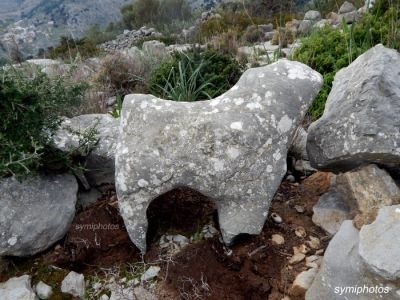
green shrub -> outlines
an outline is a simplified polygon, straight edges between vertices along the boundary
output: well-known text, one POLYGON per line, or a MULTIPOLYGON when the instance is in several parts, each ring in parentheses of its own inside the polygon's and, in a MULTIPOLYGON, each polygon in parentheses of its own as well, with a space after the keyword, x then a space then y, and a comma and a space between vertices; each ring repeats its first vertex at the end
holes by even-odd
POLYGON ((0 74, 0 177, 11 175, 26 175, 42 168, 57 166, 61 168, 72 167, 72 157, 68 157, 56 150, 52 144, 51 137, 60 125, 62 115, 68 112, 72 106, 78 104, 82 98, 86 84, 67 85, 63 78, 49 79, 45 74, 38 71, 31 76, 27 76, 24 72, 13 69, 2 69, 0 74))
POLYGON ((179 101, 190 101, 203 100, 207 98, 212 98, 228 90, 237 82, 241 75, 243 70, 242 66, 234 59, 230 55, 225 55, 214 50, 210 50, 202 51, 196 48, 184 53, 175 53, 171 60, 167 61, 154 71, 149 80, 149 89, 155 95, 164 98, 168 98, 179 101), (190 98, 184 98, 190 95, 190 98))
POLYGON ((324 84, 321 91, 311 106, 309 112, 314 120, 319 118, 323 113, 326 101, 332 87, 332 83, 336 72, 352 63, 357 57, 372 47, 380 43, 392 48, 400 49, 400 38, 399 34, 400 22, 400 12, 398 8, 392 6, 383 10, 379 1, 370 13, 365 13, 359 23, 351 25, 343 24, 341 30, 327 26, 321 29, 314 31, 310 36, 303 39, 301 45, 295 52, 293 58, 308 65, 323 75, 324 79, 324 84))

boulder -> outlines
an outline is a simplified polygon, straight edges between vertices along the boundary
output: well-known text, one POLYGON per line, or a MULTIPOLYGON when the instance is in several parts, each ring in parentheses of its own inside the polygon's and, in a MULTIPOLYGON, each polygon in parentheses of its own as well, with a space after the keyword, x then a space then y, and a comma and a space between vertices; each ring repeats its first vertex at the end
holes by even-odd
POLYGON ((331 20, 327 19, 323 19, 317 22, 313 25, 313 28, 322 28, 326 26, 326 25, 330 25, 331 24, 331 20))
POLYGON ((327 232, 332 235, 336 234, 340 227, 342 223, 346 220, 351 220, 352 218, 350 209, 343 196, 337 190, 336 184, 333 182, 329 191, 321 196, 318 202, 313 208, 313 215, 312 220, 316 225, 321 227, 327 232))
POLYGON ((84 299, 85 293, 85 284, 84 275, 71 271, 64 279, 61 284, 61 292, 66 293, 76 297, 79 297, 80 299, 84 299))
POLYGON ((176 102, 159 99, 151 95, 129 95, 125 97, 122 112, 119 138, 116 156, 116 186, 121 214, 131 239, 142 252, 146 252, 146 239, 147 225, 146 210, 151 202, 157 197, 178 187, 184 186, 195 190, 213 199, 217 205, 221 230, 225 243, 230 244, 238 234, 259 234, 267 217, 270 203, 286 172, 286 156, 294 134, 310 104, 320 89, 322 82, 321 75, 301 63, 285 60, 281 60, 269 66, 247 70, 236 85, 226 93, 212 100, 196 102, 176 102))
POLYGON ((272 23, 267 23, 269 24, 264 24, 258 25, 258 28, 264 33, 272 32, 274 29, 274 27, 272 23))
POLYGON ((0 284, 0 300, 36 300, 38 299, 31 287, 31 277, 28 275, 24 275, 20 277, 15 277, 10 279, 6 282, 0 284))
POLYGON ((21 182, 13 177, 5 178, 0 181, 0 193, 1 197, 0 216, 0 256, 27 256, 36 254, 48 248, 63 237, 68 230, 75 214, 75 206, 77 198, 78 185, 74 176, 70 175, 56 175, 52 176, 39 176, 31 177, 21 182))
POLYGON ((85 174, 89 182, 93 186, 100 186, 104 184, 113 184, 115 181, 115 158, 115 150, 118 133, 119 120, 107 114, 90 114, 78 116, 70 119, 65 119, 57 132, 53 138, 55 144, 57 148, 63 151, 71 151, 76 149, 82 144, 82 140, 85 136, 92 133, 92 137, 96 143, 94 148, 88 153, 84 151, 81 155, 86 156, 86 169, 85 174))
POLYGON ((349 208, 354 211, 352 215, 359 214, 356 219, 356 224, 358 228, 365 224, 371 223, 375 219, 378 209, 382 207, 400 203, 400 190, 396 183, 386 171, 372 164, 345 173, 339 174, 336 179, 337 188, 347 203, 349 208))
POLYGON ((321 13, 318 11, 312 10, 305 12, 304 20, 309 20, 315 23, 316 22, 320 20, 321 20, 321 13))
POLYGON ((309 127, 307 143, 307 150, 312 166, 319 169, 337 172, 348 171, 366 163, 374 163, 398 169, 400 162, 400 146, 398 142, 400 138, 400 125, 398 116, 400 115, 400 72, 400 54, 395 50, 386 48, 382 45, 376 45, 358 58, 349 66, 341 70, 336 74, 332 90, 328 98, 323 116, 309 127))
POLYGON ((351 12, 357 11, 357 8, 351 3, 347 1, 345 1, 340 7, 338 12, 339 14, 343 14, 351 12))
POLYGON ((344 21, 344 22, 348 24, 352 24, 354 22, 358 21, 360 17, 358 10, 342 14, 339 14, 339 19, 344 21))
POLYGON ((142 46, 142 50, 146 53, 152 55, 162 56, 166 54, 166 46, 164 43, 157 40, 152 40, 150 41, 145 41, 142 46))
MULTIPOLYGON (((359 232, 353 225, 351 221, 344 221, 339 231, 330 242, 324 256, 320 269, 311 286, 308 290, 305 296, 305 300, 318 300, 322 299, 337 300, 347 299, 348 300, 389 300, 398 299, 396 292, 400 287, 398 283, 389 282, 369 272, 358 253, 359 249, 359 232)), ((384 256, 384 252, 379 255, 384 256)))
POLYGON ((299 25, 298 30, 299 33, 303 35, 308 35, 311 31, 313 26, 313 22, 310 20, 302 20, 299 25))
POLYGON ((399 260, 400 242, 399 236, 400 230, 400 205, 381 208, 375 221, 369 225, 363 226, 360 232, 359 253, 365 263, 372 272, 388 280, 400 280, 400 258, 399 260))

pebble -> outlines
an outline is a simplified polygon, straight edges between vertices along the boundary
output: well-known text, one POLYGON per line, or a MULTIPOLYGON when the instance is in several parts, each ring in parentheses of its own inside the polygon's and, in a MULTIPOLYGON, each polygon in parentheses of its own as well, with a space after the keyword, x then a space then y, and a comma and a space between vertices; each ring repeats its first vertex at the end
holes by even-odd
POLYGON ((282 245, 285 241, 284 237, 281 235, 277 234, 273 234, 271 239, 273 240, 271 241, 277 245, 282 245))
POLYGON ((281 217, 276 213, 272 213, 271 216, 271 217, 274 223, 275 222, 277 224, 281 224, 283 221, 281 217))
POLYGON ((319 249, 320 247, 320 240, 318 238, 311 236, 309 238, 310 240, 306 242, 310 247, 310 248, 315 249, 319 249))
POLYGON ((305 210, 303 206, 298 205, 294 205, 296 206, 294 207, 297 212, 300 213, 304 213, 305 210))
POLYGON ((311 270, 300 272, 302 273, 298 274, 294 282, 290 291, 290 294, 294 296, 303 296, 307 290, 311 287, 312 282, 313 282, 315 277, 317 274, 317 269, 309 269, 311 270))
POLYGON ((152 266, 148 268, 145 273, 142 274, 141 279, 142 283, 144 281, 147 281, 156 277, 157 277, 161 269, 157 266, 152 266))
POLYGON ((306 256, 304 256, 306 255, 302 253, 298 253, 294 255, 293 255, 289 261, 289 264, 296 264, 304 260, 306 256))
POLYGON ((293 247, 293 250, 294 254, 300 253, 305 254, 307 254, 309 250, 306 245, 302 244, 302 245, 295 247, 293 247))
POLYGON ((293 183, 296 181, 295 177, 292 175, 288 175, 286 178, 287 181, 293 183))
POLYGON ((307 233, 306 235, 306 229, 305 231, 304 227, 300 226, 296 228, 295 231, 296 236, 301 237, 299 238, 303 238, 306 237, 307 233))

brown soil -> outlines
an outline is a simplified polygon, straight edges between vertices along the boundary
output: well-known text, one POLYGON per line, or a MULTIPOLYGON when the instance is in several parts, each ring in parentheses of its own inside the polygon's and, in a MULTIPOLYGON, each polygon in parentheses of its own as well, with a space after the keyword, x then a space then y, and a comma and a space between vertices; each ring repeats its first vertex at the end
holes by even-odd
MULTIPOLYGON (((271 210, 282 217, 284 223, 276 224, 269 219, 260 235, 244 237, 231 249, 232 253, 228 255, 226 250, 217 237, 207 240, 203 240, 190 245, 173 257, 171 261, 162 263, 162 268, 158 292, 160 299, 258 299, 281 300, 285 295, 289 295, 291 285, 297 274, 306 269, 303 262, 293 266, 288 265, 288 260, 293 254, 293 247, 306 243, 310 235, 318 238, 322 241, 321 248, 325 248, 328 240, 324 232, 311 222, 312 208, 321 194, 327 191, 330 181, 329 174, 319 172, 303 180, 300 184, 283 182, 273 201, 271 210), (278 246, 273 244, 271 240, 272 234, 281 234, 285 239, 285 244, 278 246), (304 227, 308 235, 304 238, 300 238, 295 235, 295 229, 300 226, 304 227), (296 204, 304 208, 304 213, 298 213, 295 209, 296 204)), ((114 192, 108 190, 98 202, 77 215, 66 238, 47 252, 34 258, 35 262, 46 265, 54 265, 71 270, 82 272, 87 275, 97 273, 103 268, 141 261, 141 256, 130 240, 116 206, 116 198, 114 192), (90 229, 86 224, 93 224, 90 229)), ((148 262, 159 260, 160 252, 158 242, 160 235, 165 233, 174 234, 178 233, 189 236, 198 231, 206 224, 214 221, 217 228, 215 208, 211 200, 192 190, 181 188, 164 195, 153 201, 147 213, 149 220, 149 231, 148 238, 149 250, 144 259, 148 262)), ((8 277, 30 272, 33 267, 23 267, 25 262, 14 260, 15 270, 7 275, 0 276, 3 281, 8 277)), ((291 296, 292 300, 305 298, 291 296)), ((315 250, 311 250, 310 255, 314 254, 315 250)))
MULTIPOLYGON (((231 256, 226 255, 222 245, 216 238, 191 245, 186 248, 174 258, 174 264, 169 264, 168 273, 164 273, 165 280, 160 288, 161 299, 230 299, 234 300, 245 299, 259 299, 280 300, 286 295, 290 295, 290 287, 297 274, 306 269, 304 261, 291 267, 288 263, 288 258, 293 255, 293 247, 306 243, 310 235, 317 237, 322 241, 321 248, 325 248, 328 240, 324 232, 313 224, 311 220, 313 206, 318 200, 319 196, 329 188, 329 175, 325 173, 317 173, 308 178, 300 185, 284 182, 277 193, 272 206, 271 211, 279 214, 283 219, 283 224, 276 224, 269 219, 260 235, 245 238, 233 247, 231 256), (271 240, 272 234, 281 234, 285 239, 285 244, 278 246, 273 244, 271 240), (307 230, 307 237, 301 239, 295 235, 295 231, 300 225, 307 230), (305 211, 300 214, 293 208, 296 204, 304 207, 305 211)), ((292 300, 305 298, 302 296, 291 296, 292 300)), ((315 250, 311 250, 309 254, 314 254, 315 250)))

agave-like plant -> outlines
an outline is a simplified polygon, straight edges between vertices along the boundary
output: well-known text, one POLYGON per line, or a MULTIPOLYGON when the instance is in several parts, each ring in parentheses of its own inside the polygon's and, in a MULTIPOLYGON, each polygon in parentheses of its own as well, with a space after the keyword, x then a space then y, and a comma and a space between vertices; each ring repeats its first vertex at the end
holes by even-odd
POLYGON ((185 54, 185 59, 178 63, 178 68, 171 68, 167 78, 165 79, 166 83, 165 86, 157 86, 163 91, 164 97, 170 100, 179 101, 184 101, 189 102, 213 98, 207 93, 207 88, 214 86, 210 81, 205 80, 201 74, 201 72, 204 66, 204 60, 197 64, 185 54))

